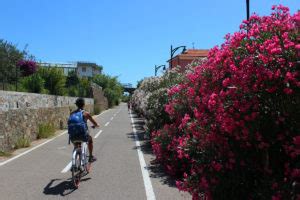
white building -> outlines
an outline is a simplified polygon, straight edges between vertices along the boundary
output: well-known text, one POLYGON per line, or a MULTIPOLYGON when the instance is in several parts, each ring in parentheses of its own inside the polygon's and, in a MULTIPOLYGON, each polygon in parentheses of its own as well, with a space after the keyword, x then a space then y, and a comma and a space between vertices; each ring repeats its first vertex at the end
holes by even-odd
POLYGON ((77 75, 80 77, 92 77, 98 74, 101 74, 102 72, 102 66, 98 66, 96 63, 84 62, 76 62, 77 70, 77 75))
POLYGON ((102 72, 102 66, 97 65, 96 63, 86 62, 78 61, 80 62, 68 63, 56 63, 42 62, 38 63, 43 67, 54 67, 62 69, 65 75, 67 76, 71 71, 75 71, 79 77, 92 77, 98 74, 101 74, 102 72))
POLYGON ((76 71, 77 69, 76 63, 51 63, 45 62, 41 62, 38 64, 42 67, 50 67, 62 69, 64 73, 66 76, 72 71, 76 71))

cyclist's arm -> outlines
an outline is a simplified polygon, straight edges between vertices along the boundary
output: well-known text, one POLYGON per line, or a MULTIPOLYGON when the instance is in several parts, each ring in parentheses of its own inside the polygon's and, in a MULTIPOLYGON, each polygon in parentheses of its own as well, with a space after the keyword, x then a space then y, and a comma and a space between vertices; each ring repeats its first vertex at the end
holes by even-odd
POLYGON ((94 126, 98 127, 99 125, 98 124, 92 117, 88 112, 83 113, 85 114, 86 119, 90 120, 92 122, 94 126))

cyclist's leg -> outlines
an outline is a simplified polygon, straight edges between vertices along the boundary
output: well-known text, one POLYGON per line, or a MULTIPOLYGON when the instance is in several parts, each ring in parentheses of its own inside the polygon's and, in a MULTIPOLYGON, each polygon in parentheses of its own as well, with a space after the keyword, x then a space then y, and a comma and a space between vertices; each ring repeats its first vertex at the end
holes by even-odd
POLYGON ((89 134, 88 136, 88 145, 89 155, 91 156, 93 152, 93 141, 91 136, 89 134))
POLYGON ((89 156, 89 162, 97 161, 96 160, 96 159, 93 155, 93 140, 91 136, 89 134, 88 137, 88 142, 89 156))

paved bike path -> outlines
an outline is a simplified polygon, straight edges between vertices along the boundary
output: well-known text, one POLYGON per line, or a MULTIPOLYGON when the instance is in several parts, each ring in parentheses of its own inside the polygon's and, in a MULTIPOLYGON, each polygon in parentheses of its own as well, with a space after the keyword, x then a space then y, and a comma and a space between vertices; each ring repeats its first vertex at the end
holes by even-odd
MULTIPOLYGON (((90 130, 93 137, 97 134, 98 138, 94 138, 94 152, 98 160, 92 164, 92 169, 91 173, 84 177, 78 190, 73 190, 70 182, 71 172, 61 173, 70 161, 72 146, 67 144, 67 134, 58 137, 44 145, 0 167, 0 199, 10 200, 35 199, 95 199, 114 200, 118 199, 131 200, 140 200, 147 199, 145 190, 144 181, 136 148, 131 125, 131 121, 125 103, 120 106, 109 110, 96 118, 100 125, 99 129, 90 130)), ((177 191, 177 189, 164 183, 162 178, 151 178, 151 181, 156 199, 190 199, 189 195, 183 195, 177 191)), ((144 155, 147 165, 152 158, 150 154, 144 155)), ((152 177, 154 173, 150 173, 152 177)))

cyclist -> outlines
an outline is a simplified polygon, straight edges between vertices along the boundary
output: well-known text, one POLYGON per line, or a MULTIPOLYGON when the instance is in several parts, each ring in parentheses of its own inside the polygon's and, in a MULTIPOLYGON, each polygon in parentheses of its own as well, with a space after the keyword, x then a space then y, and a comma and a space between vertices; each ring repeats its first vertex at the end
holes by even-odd
MULTIPOLYGON (((85 103, 84 98, 78 98, 75 103, 77 107, 77 110, 76 110, 70 114, 77 112, 82 112, 84 120, 85 124, 86 122, 86 127, 89 127, 87 126, 87 122, 89 119, 92 123, 93 124, 93 128, 95 127, 99 127, 98 123, 96 122, 88 112, 84 110, 85 103)), ((90 137, 89 132, 87 129, 87 139, 88 143, 89 157, 89 162, 93 162, 96 161, 96 157, 94 156, 93 155, 93 140, 91 136, 90 137)))
POLYGON ((130 110, 131 106, 131 102, 129 100, 127 103, 128 108, 128 112, 130 110))

